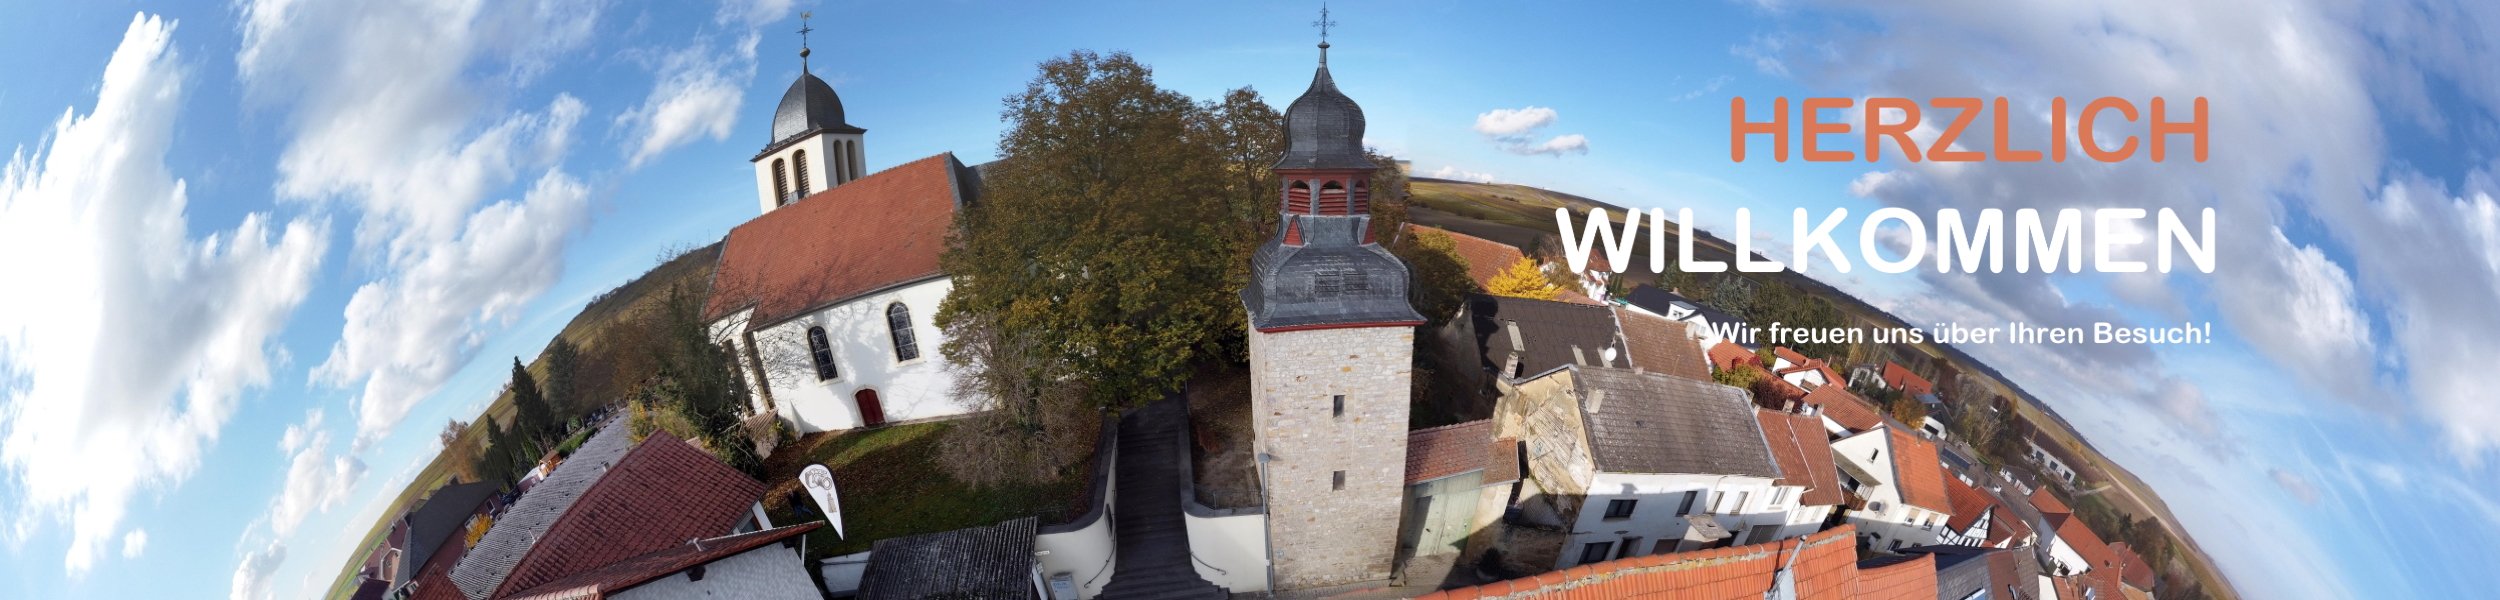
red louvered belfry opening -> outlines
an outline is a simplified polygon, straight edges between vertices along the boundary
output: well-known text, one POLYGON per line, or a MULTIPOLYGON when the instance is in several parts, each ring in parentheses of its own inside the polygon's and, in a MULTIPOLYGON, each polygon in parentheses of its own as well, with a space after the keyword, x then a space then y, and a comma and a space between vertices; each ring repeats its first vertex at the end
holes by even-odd
POLYGON ((1358 178, 1354 183, 1351 198, 1351 214, 1368 214, 1368 193, 1367 182, 1358 178))
POLYGON ((1347 190, 1337 182, 1331 181, 1320 189, 1317 214, 1328 215, 1347 215, 1349 206, 1347 190))
POLYGON ((1307 184, 1300 182, 1287 182, 1286 205, 1286 212, 1292 214, 1310 214, 1312 204, 1311 191, 1307 184))

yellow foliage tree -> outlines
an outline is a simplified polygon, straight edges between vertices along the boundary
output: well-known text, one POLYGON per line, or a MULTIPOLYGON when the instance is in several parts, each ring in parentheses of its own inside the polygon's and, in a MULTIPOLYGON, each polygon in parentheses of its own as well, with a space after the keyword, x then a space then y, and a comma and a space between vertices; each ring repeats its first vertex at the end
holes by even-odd
POLYGON ((1488 294, 1544 300, 1553 300, 1561 290, 1547 279, 1537 263, 1530 259, 1522 258, 1491 279, 1486 286, 1488 294))

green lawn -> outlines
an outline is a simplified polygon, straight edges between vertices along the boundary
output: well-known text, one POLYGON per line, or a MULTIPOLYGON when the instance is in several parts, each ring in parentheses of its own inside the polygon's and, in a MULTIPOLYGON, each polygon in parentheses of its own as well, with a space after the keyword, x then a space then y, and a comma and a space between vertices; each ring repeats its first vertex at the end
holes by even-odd
POLYGON ((829 527, 807 535, 808 558, 814 559, 869 550, 874 540, 987 525, 1028 516, 1039 516, 1044 526, 1079 516, 1085 507, 1090 459, 1064 471, 1060 480, 1037 485, 1013 485, 979 488, 954 480, 936 463, 937 443, 948 422, 934 422, 813 435, 777 452, 769 462, 765 505, 777 526, 800 522, 786 500, 789 491, 800 489, 795 475, 809 464, 824 463, 834 472, 848 538, 838 538, 829 527))

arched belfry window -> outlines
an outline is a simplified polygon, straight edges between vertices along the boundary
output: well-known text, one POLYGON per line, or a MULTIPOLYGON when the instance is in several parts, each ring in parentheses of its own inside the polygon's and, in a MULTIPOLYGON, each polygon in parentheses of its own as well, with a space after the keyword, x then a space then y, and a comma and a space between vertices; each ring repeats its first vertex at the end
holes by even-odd
POLYGON ((1369 192, 1367 180, 1361 179, 1355 179, 1351 193, 1350 214, 1368 214, 1368 200, 1369 192))
POLYGON ((903 362, 913 360, 919 357, 916 338, 908 308, 901 302, 890 304, 887 310, 887 317, 897 362, 903 362))
POLYGON ((1312 190, 1308 183, 1303 181, 1286 181, 1287 189, 1286 212, 1292 214, 1309 214, 1312 206, 1312 190))
POLYGON ((775 206, 788 205, 793 199, 790 193, 786 161, 782 159, 775 159, 772 164, 772 171, 774 190, 775 206))
POLYGON ((1320 189, 1316 214, 1329 215, 1348 215, 1347 191, 1341 183, 1336 181, 1329 181, 1320 189))
POLYGON ((796 182, 796 197, 803 198, 811 192, 811 183, 808 173, 807 155, 805 150, 799 150, 794 153, 792 160, 795 164, 796 182))
POLYGON ((838 377, 826 331, 820 326, 811 326, 806 332, 807 341, 815 370, 819 380, 831 380, 838 377))

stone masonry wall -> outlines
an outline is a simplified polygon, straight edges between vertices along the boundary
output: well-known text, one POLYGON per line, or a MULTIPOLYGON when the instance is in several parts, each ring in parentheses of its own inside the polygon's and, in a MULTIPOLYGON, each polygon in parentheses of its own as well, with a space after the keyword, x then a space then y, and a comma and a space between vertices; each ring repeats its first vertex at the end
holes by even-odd
POLYGON ((1390 577, 1401 510, 1415 329, 1411 327, 1374 327, 1249 334, 1256 447, 1274 457, 1267 465, 1268 519, 1278 589, 1299 589, 1384 580, 1390 577), (1343 414, 1336 413, 1335 396, 1344 396, 1343 414), (1343 489, 1337 488, 1337 473, 1343 473, 1343 489))

